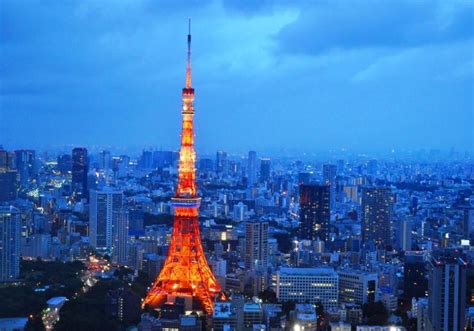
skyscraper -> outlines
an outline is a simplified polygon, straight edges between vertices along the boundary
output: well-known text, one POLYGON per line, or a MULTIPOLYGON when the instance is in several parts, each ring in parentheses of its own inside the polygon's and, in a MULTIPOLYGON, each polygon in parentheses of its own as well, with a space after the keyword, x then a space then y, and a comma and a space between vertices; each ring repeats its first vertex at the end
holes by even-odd
POLYGON ((95 248, 105 250, 111 250, 113 246, 113 225, 114 217, 118 217, 115 213, 123 213, 123 192, 114 189, 110 187, 105 187, 101 190, 91 190, 90 194, 89 233, 89 240, 91 245, 95 248))
POLYGON ((248 221, 245 225, 246 230, 245 235, 245 269, 248 270, 267 271, 266 270, 268 262, 268 222, 252 221, 248 221))
POLYGON ((255 151, 249 151, 248 156, 247 174, 248 176, 248 185, 249 187, 253 186, 256 182, 256 170, 257 164, 256 166, 257 160, 257 155, 255 151))
POLYGON ((335 206, 336 198, 336 186, 337 184, 336 179, 337 173, 337 169, 336 165, 329 164, 325 164, 324 163, 322 172, 323 174, 323 180, 324 184, 330 187, 330 210, 334 210, 335 206))
POLYGON ((12 170, 2 171, 0 169, 0 202, 11 201, 17 199, 17 171, 12 170))
POLYGON ((362 235, 364 240, 367 241, 371 240, 378 244, 383 243, 386 245, 392 245, 392 228, 391 224, 393 199, 390 188, 384 187, 367 187, 363 189, 362 196, 362 213, 361 217, 362 235))
POLYGON ((219 173, 224 173, 225 171, 226 164, 227 160, 227 153, 223 151, 217 151, 216 154, 216 172, 219 173))
POLYGON ((263 182, 267 181, 270 179, 271 169, 271 160, 268 158, 262 158, 260 161, 260 181, 263 182))
POLYGON ((104 150, 100 152, 99 157, 99 167, 104 170, 107 170, 111 168, 111 156, 110 151, 104 150))
POLYGON ((72 187, 74 192, 80 197, 88 198, 88 157, 87 148, 74 148, 72 151, 72 187))
POLYGON ((158 277, 144 300, 143 305, 152 308, 160 307, 167 301, 179 298, 185 302, 186 310, 194 309, 202 310, 208 314, 212 314, 214 306, 214 299, 221 293, 221 289, 206 260, 201 241, 198 219, 198 210, 201 199, 197 194, 196 185, 196 177, 193 121, 194 117, 194 90, 191 84, 191 35, 189 31, 188 38, 188 51, 186 77, 186 84, 182 92, 183 105, 182 110, 182 121, 181 144, 179 162, 178 183, 175 197, 171 199, 174 207, 174 221, 172 235, 167 257, 158 277))
POLYGON ((30 179, 36 175, 36 158, 35 151, 31 150, 15 150, 15 162, 17 171, 19 175, 20 185, 23 186, 27 185, 30 179))
POLYGON ((413 252, 405 252, 404 273, 404 297, 410 300, 413 298, 421 298, 425 297, 428 288, 428 284, 426 276, 426 267, 425 256, 423 252, 411 251, 413 252))
POLYGON ((14 153, 3 150, 0 146, 0 171, 5 171, 12 170, 14 167, 14 161, 15 157, 14 153))
POLYGON ((66 174, 72 170, 72 159, 71 155, 67 154, 63 154, 65 155, 59 155, 57 158, 57 170, 61 172, 62 174, 66 174))
POLYGON ((20 243, 20 230, 21 224, 19 211, 13 207, 6 207, 0 206, 0 281, 11 281, 16 279, 19 275, 20 243))
POLYGON ((431 257, 428 262, 429 268, 428 303, 428 325, 430 330, 443 331, 455 331, 464 330, 466 302, 466 283, 467 261, 464 257, 461 252, 455 249, 447 249, 433 252, 431 257))
POLYGON ((410 220, 403 218, 405 219, 400 220, 398 226, 398 247, 400 250, 407 251, 411 250, 412 246, 412 227, 410 221, 410 220))
POLYGON ((129 246, 128 243, 129 221, 129 213, 122 209, 114 212, 113 215, 112 233, 113 241, 113 250, 112 259, 114 263, 121 265, 128 265, 128 250, 129 246))
POLYGON ((323 241, 328 239, 328 227, 330 218, 329 195, 329 187, 325 185, 300 185, 299 199, 300 209, 300 238, 303 239, 315 240, 318 238, 323 241))

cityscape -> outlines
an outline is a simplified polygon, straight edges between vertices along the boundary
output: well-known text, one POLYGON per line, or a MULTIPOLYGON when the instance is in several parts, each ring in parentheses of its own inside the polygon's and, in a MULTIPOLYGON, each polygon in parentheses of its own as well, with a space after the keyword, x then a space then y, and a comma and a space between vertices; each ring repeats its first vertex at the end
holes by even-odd
POLYGON ((438 2, 255 2, 212 1, 187 5, 156 1, 52 2, 0 1, 0 41, 1 45, 0 96, 0 331, 32 330, 243 331, 474 331, 474 49, 474 5, 468 1, 438 2), (348 80, 341 71, 375 56, 379 58, 348 80), (449 74, 445 61, 453 61, 449 74))

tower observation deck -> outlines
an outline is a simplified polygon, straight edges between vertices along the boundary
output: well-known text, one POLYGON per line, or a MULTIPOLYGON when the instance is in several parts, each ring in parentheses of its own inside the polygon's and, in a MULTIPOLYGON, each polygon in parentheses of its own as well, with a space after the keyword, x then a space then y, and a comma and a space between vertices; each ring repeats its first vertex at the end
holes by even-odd
POLYGON ((143 303, 143 307, 156 308, 177 297, 183 297, 187 303, 192 303, 192 310, 202 310, 208 314, 212 313, 216 296, 224 295, 208 264, 202 247, 198 219, 198 211, 201 199, 197 196, 196 183, 196 171, 195 167, 196 155, 194 147, 194 130, 193 126, 194 114, 194 90, 191 84, 191 34, 189 21, 186 78, 186 84, 182 91, 182 121, 181 144, 179 159, 178 183, 175 196, 171 199, 174 207, 174 221, 171 239, 167 257, 159 274, 143 303))

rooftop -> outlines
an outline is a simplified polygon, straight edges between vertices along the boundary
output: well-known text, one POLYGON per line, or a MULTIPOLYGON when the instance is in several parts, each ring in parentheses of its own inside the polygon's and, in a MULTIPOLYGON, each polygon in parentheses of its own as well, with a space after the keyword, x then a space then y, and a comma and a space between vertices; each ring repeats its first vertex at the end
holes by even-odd
POLYGON ((56 306, 62 304, 66 301, 66 297, 62 297, 62 296, 60 297, 54 297, 48 300, 47 303, 48 305, 52 306, 56 306))
POLYGON ((325 268, 326 267, 312 268, 299 268, 283 267, 279 269, 279 274, 282 275, 288 275, 317 276, 330 276, 337 277, 337 274, 334 269, 329 267, 325 268))
POLYGON ((24 317, 19 317, 15 318, 0 318, 0 329, 16 329, 23 330, 28 322, 28 318, 24 317))
POLYGON ((232 316, 231 303, 227 302, 217 302, 219 303, 215 303, 215 305, 213 315, 214 318, 227 318, 232 316))
POLYGON ((256 303, 245 303, 243 307, 243 311, 246 312, 259 312, 261 311, 261 307, 260 304, 256 303))

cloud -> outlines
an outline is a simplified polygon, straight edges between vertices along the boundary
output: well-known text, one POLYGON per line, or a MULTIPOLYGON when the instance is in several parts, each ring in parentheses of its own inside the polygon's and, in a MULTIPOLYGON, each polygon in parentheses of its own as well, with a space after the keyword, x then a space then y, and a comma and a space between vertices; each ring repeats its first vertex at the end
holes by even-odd
POLYGON ((427 1, 327 1, 301 10, 299 18, 282 29, 277 36, 280 47, 280 51, 290 53, 317 54, 333 49, 376 48, 399 48, 451 42, 472 38, 474 22, 474 3, 466 1, 439 1, 435 2, 427 1))
POLYGON ((37 141, 48 143, 153 145, 165 148, 177 148, 180 125, 180 93, 184 80, 187 24, 188 16, 193 18, 193 83, 196 89, 196 143, 212 153, 215 149, 288 148, 294 147, 323 149, 356 146, 372 148, 375 140, 381 146, 419 146, 425 144, 469 146, 465 139, 473 130, 467 125, 472 107, 472 30, 469 3, 446 1, 434 3, 416 2, 354 2, 338 1, 294 3, 279 2, 193 1, 189 2, 141 0, 107 1, 0 1, 0 127, 0 142, 24 148, 37 141), (402 129, 407 132, 402 139, 398 134, 402 129), (427 117, 432 121, 430 126, 424 125, 427 117), (446 132, 440 142, 440 131, 446 132), (450 116, 454 108, 457 116, 450 116))

